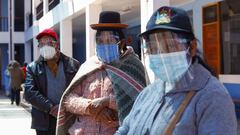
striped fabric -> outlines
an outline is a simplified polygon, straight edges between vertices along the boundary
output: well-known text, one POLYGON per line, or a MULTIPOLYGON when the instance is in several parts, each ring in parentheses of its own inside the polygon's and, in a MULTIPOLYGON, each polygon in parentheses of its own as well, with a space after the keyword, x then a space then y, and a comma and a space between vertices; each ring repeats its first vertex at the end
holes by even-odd
POLYGON ((140 92, 146 85, 145 75, 144 68, 137 56, 134 54, 130 54, 127 58, 123 58, 120 62, 111 64, 111 67, 109 66, 106 67, 108 74, 112 81, 113 89, 116 96, 116 104, 117 102, 119 120, 120 124, 122 123, 123 119, 127 116, 131 109, 135 100, 140 92), (123 82, 128 82, 128 85, 124 85, 127 84, 123 82))

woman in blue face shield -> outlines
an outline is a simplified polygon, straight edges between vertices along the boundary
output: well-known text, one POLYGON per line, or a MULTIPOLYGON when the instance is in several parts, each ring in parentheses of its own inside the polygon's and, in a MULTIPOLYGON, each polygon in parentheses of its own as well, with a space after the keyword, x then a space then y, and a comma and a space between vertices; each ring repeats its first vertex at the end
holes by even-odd
POLYGON ((122 124, 116 133, 116 135, 219 135, 224 134, 233 135, 237 135, 237 126, 233 103, 227 91, 224 87, 208 70, 198 63, 196 58, 193 62, 196 52, 196 40, 194 37, 189 19, 186 12, 180 9, 172 7, 161 7, 151 17, 147 25, 147 31, 141 34, 142 48, 144 63, 147 73, 150 77, 150 84, 140 94, 136 100, 130 113, 124 120, 122 124))
POLYGON ((92 24, 91 27, 96 30, 97 30, 95 38, 96 44, 96 55, 90 58, 82 65, 61 99, 60 111, 58 119, 57 132, 58 135, 64 135, 68 134, 73 135, 95 134, 102 135, 111 135, 115 133, 119 125, 130 111, 133 104, 140 91, 146 86, 144 67, 132 48, 126 48, 124 41, 124 36, 122 29, 128 26, 120 23, 120 13, 109 11, 105 11, 100 14, 99 24, 92 24))

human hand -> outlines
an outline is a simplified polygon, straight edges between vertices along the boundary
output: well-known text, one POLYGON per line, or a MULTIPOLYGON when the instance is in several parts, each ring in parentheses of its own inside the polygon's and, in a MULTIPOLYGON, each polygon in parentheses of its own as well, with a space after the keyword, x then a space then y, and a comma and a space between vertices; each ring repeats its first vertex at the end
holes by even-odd
POLYGON ((53 106, 50 110, 49 114, 55 117, 56 119, 58 114, 58 109, 59 105, 54 105, 56 106, 53 106))
POLYGON ((101 111, 96 115, 95 119, 98 121, 105 122, 103 123, 110 124, 112 122, 113 122, 118 120, 118 116, 117 112, 109 108, 103 108, 102 111, 101 111))
POLYGON ((88 107, 89 111, 90 114, 95 115, 99 113, 101 110, 102 112, 102 109, 109 106, 109 104, 110 98, 108 97, 101 97, 103 98, 99 98, 93 99, 88 107))

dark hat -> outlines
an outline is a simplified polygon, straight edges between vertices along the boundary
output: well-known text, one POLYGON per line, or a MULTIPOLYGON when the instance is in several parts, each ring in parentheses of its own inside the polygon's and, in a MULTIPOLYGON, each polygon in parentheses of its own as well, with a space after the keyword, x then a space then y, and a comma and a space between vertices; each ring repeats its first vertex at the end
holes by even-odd
POLYGON ((56 33, 53 29, 46 29, 44 30, 37 35, 36 38, 37 39, 39 40, 41 37, 46 36, 50 36, 54 38, 55 40, 56 38, 57 43, 59 41, 58 37, 56 33))
POLYGON ((98 24, 92 24, 90 25, 92 29, 98 30, 99 29, 123 29, 129 26, 126 24, 121 24, 120 18, 120 14, 118 12, 110 11, 104 11, 100 13, 99 22, 98 24))
POLYGON ((192 28, 189 17, 188 18, 187 12, 183 10, 178 8, 172 7, 163 6, 153 13, 153 14, 148 22, 146 27, 146 31, 140 34, 139 36, 146 34, 154 30, 159 29, 171 30, 176 31, 180 31, 189 33, 193 33, 192 28))

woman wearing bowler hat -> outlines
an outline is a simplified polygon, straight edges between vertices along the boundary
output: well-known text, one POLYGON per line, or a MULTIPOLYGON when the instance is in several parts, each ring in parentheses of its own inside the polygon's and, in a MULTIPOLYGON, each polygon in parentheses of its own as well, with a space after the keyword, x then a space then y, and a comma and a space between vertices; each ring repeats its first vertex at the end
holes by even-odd
POLYGON ((186 12, 181 9, 173 7, 161 7, 155 12, 153 14, 147 24, 147 31, 139 35, 142 42, 142 48, 144 60, 144 66, 146 67, 147 73, 154 73, 155 80, 143 90, 136 100, 128 116, 124 119, 123 123, 116 133, 116 135, 237 135, 237 125, 233 102, 226 89, 211 73, 198 62, 198 59, 192 60, 196 53, 196 40, 194 36, 189 18, 186 12))
POLYGON ((97 31, 95 36, 96 44, 96 56, 91 57, 83 64, 81 66, 77 74, 68 87, 61 100, 61 104, 58 122, 58 127, 57 135, 63 135, 67 134, 76 135, 90 134, 107 135, 113 135, 121 122, 130 111, 133 104, 140 91, 145 87, 146 83, 145 79, 144 68, 140 60, 130 47, 126 47, 124 40, 124 35, 122 31, 128 25, 120 23, 120 14, 112 11, 105 11, 100 14, 99 24, 92 24, 91 28, 97 31))

